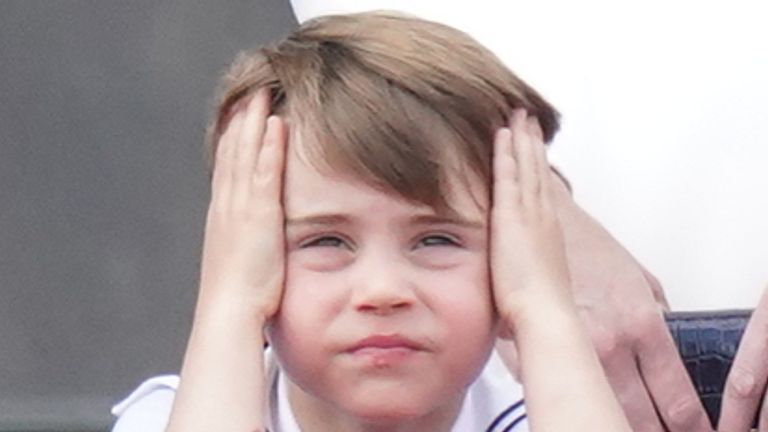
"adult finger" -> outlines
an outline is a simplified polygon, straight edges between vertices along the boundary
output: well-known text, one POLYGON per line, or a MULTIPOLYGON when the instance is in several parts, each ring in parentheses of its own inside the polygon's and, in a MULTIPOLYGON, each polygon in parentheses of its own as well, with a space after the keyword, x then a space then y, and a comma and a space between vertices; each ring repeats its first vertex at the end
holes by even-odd
POLYGON ((663 427, 637 367, 635 356, 628 347, 613 347, 605 349, 618 351, 604 357, 604 365, 605 372, 634 432, 665 432, 663 427))
POLYGON ((650 289, 654 299, 664 312, 669 312, 671 309, 669 303, 663 290, 663 288, 659 280, 649 271, 645 267, 638 262, 637 265, 641 272, 650 289))
MULTIPOLYGON (((764 394, 768 372, 768 290, 766 290, 748 323, 726 382, 718 430, 724 432, 741 432, 747 430, 751 427, 761 400, 764 394)), ((767 426, 761 418, 761 430, 767 426)))
POLYGON ((581 309, 580 313, 588 329, 596 351, 601 361, 605 373, 629 421, 633 431, 638 432, 664 432, 663 426, 660 420, 640 374, 630 337, 622 337, 603 322, 590 313, 588 309, 581 309))
POLYGON ((660 310, 641 315, 637 320, 638 332, 636 338, 638 365, 646 387, 668 432, 708 432, 712 430, 709 420, 679 354, 673 339, 667 328, 660 310))
MULTIPOLYGON (((758 422, 758 429, 747 429, 750 431, 758 430, 760 432, 768 432, 768 404, 762 403, 761 404, 758 422)), ((750 422, 751 425, 754 422, 750 422)))

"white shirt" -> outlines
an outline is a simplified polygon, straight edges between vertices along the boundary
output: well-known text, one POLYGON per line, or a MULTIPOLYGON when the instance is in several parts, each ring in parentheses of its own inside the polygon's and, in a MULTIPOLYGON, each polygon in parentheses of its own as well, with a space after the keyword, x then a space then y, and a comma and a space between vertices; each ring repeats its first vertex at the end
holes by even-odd
POLYGON ((573 182, 576 200, 611 231, 662 283, 674 309, 754 307, 768 279, 768 113, 768 95, 768 3, 761 0, 675 0, 618 1, 614 0, 484 0, 462 1, 420 0, 291 0, 299 21, 321 14, 376 9, 398 9, 462 29, 496 52, 513 71, 544 95, 563 115, 563 127, 550 152, 550 158, 573 182))
MULTIPOLYGON (((523 400, 522 386, 512 377, 496 353, 494 352, 481 374, 469 388, 463 403, 461 411, 451 432, 528 432, 528 425, 523 400)), ((166 375, 148 379, 122 401, 113 407, 112 413, 119 418, 111 431, 115 432, 161 432, 165 430, 170 414, 176 390, 179 384, 179 377, 175 375, 166 375)), ((285 374, 281 373, 273 354, 268 350, 266 355, 268 380, 270 387, 269 397, 270 417, 268 424, 269 430, 273 432, 301 432, 287 398, 287 386, 285 374)))

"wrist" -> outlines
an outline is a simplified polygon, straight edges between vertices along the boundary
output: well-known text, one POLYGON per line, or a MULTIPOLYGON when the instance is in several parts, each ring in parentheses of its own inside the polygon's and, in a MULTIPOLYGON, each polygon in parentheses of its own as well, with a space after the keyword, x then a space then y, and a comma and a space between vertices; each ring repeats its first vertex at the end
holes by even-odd
POLYGON ((513 301, 509 301, 498 311, 501 318, 501 324, 506 332, 518 339, 518 335, 537 333, 550 330, 557 331, 563 327, 570 328, 572 323, 579 320, 577 308, 570 297, 559 295, 550 295, 538 290, 539 292, 520 294, 515 294, 513 301))
POLYGON ((201 296, 198 302, 195 312, 195 322, 199 324, 212 323, 217 323, 222 324, 231 322, 237 325, 246 325, 252 328, 262 329, 274 313, 269 311, 270 308, 264 305, 259 305, 247 300, 239 298, 233 298, 222 296, 201 296))

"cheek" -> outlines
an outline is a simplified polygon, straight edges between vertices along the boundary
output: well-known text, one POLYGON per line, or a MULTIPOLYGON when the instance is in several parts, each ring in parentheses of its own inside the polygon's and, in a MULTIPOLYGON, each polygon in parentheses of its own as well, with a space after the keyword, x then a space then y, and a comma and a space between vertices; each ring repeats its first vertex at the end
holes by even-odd
POLYGON ((495 334, 496 316, 490 285, 488 269, 484 262, 473 265, 447 272, 442 272, 440 283, 433 286, 437 290, 433 295, 433 300, 443 312, 446 321, 454 334, 462 334, 470 340, 485 341, 493 338, 495 334))
POLYGON ((466 313, 472 312, 472 316, 484 316, 492 313, 493 309, 492 291, 490 285, 490 277, 488 265, 484 253, 469 259, 464 258, 460 264, 449 269, 433 272, 433 278, 437 283, 429 284, 438 290, 435 293, 436 301, 443 301, 453 305, 452 309, 466 313))
POLYGON ((286 263, 286 278, 281 307, 268 330, 269 339, 282 367, 293 382, 313 394, 326 385, 327 370, 333 353, 334 341, 328 330, 340 314, 345 301, 343 286, 340 282, 338 274, 317 272, 307 268, 299 259, 289 257, 286 263))
POLYGON ((484 266, 471 271, 459 272, 446 272, 441 279, 441 284, 434 286, 438 292, 433 296, 433 310, 439 311, 444 324, 443 331, 445 336, 443 350, 447 375, 452 377, 451 383, 457 391, 471 384, 482 370, 493 348, 496 335, 496 315, 494 310, 490 287, 488 283, 488 273, 484 266))
POLYGON ((449 270, 462 265, 466 259, 466 252, 454 247, 431 247, 422 249, 413 254, 413 259, 415 263, 422 267, 437 270, 449 270))
POLYGON ((349 250, 339 247, 314 247, 316 248, 299 249, 291 252, 289 256, 289 267, 293 266, 296 269, 307 270, 317 272, 326 272, 338 270, 351 263, 352 255, 349 250))
POLYGON ((333 273, 320 273, 312 270, 303 265, 302 260, 289 256, 286 265, 285 284, 280 309, 274 320, 269 333, 271 342, 277 349, 286 351, 293 350, 302 350, 306 351, 319 350, 323 339, 323 331, 338 314, 343 306, 343 298, 338 281, 336 281, 333 273))

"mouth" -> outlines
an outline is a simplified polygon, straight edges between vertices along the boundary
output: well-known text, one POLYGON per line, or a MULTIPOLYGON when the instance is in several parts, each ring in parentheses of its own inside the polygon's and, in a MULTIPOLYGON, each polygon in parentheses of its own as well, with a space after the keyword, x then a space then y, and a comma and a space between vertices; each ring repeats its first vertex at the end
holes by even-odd
POLYGON ((357 354, 368 352, 372 352, 390 350, 397 350, 420 351, 426 350, 423 345, 409 338, 396 334, 391 335, 373 335, 360 340, 353 345, 348 351, 348 353, 357 354))
POLYGON ((413 339, 396 334, 388 334, 386 335, 373 335, 360 340, 346 351, 351 357, 357 363, 365 368, 371 368, 379 370, 388 369, 395 366, 407 364, 416 359, 421 358, 420 354, 428 351, 425 345, 413 339))

